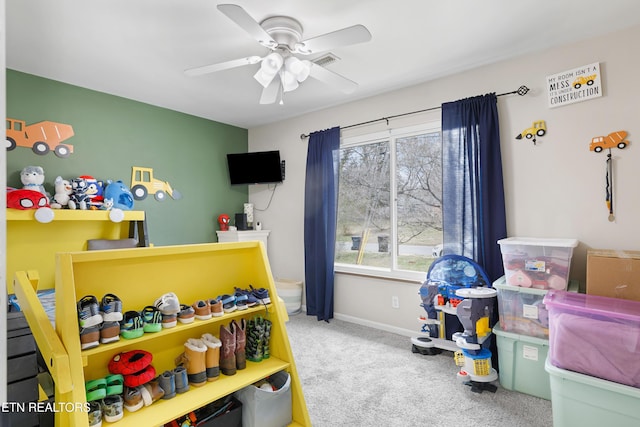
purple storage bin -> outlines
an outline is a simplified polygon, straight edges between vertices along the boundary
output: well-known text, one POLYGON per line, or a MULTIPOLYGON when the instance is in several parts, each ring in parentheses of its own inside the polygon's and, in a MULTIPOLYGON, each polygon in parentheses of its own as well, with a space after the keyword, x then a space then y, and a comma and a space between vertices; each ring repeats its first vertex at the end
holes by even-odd
POLYGON ((563 291, 550 290, 542 300, 549 311, 549 361, 554 366, 635 387, 640 387, 640 364, 638 360, 640 353, 640 302, 563 291))

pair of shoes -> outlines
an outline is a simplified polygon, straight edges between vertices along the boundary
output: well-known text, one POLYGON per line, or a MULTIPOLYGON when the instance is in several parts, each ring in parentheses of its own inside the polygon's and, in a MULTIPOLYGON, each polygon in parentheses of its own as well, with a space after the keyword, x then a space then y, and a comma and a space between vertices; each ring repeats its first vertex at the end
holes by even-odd
POLYGON ((237 370, 241 370, 246 368, 246 358, 245 354, 246 336, 246 323, 245 319, 240 319, 239 323, 234 319, 228 326, 220 325, 220 339, 222 343, 222 348, 220 356, 220 370, 225 375, 230 376, 235 374, 237 370))
MULTIPOLYGON (((164 316, 159 309, 154 306, 146 306, 140 313, 141 318, 143 322, 143 331, 146 333, 150 333, 157 332, 161 331, 164 325, 164 316)), ((175 317, 174 320, 175 323, 175 317)))
POLYGON ((238 300, 242 294, 243 295, 247 298, 243 298, 246 302, 246 306, 248 307, 252 307, 259 303, 258 299, 254 296, 251 290, 246 289, 242 289, 238 287, 235 287, 235 295, 238 300))
POLYGON ((181 310, 181 305, 176 294, 172 292, 161 295, 158 299, 155 300, 154 305, 160 312, 162 316, 162 328, 171 328, 177 325, 178 314, 181 310))
POLYGON ((89 402, 102 399, 108 396, 123 394, 123 376, 120 374, 110 374, 103 378, 88 381, 85 383, 86 399, 89 402))
POLYGON ((89 401, 88 420, 88 425, 91 427, 102 427, 102 419, 110 423, 118 421, 123 418, 123 398, 119 395, 111 395, 113 396, 108 396, 101 400, 89 401))
POLYGON ((80 331, 81 349, 84 350, 95 347, 101 343, 105 344, 119 340, 120 325, 119 324, 123 317, 122 312, 122 302, 115 294, 105 294, 99 305, 96 297, 92 295, 87 295, 80 299, 77 304, 78 316, 80 331))
POLYGON ((259 362, 270 357, 270 352, 269 345, 272 322, 260 316, 256 316, 248 322, 246 336, 246 358, 251 361, 255 362, 259 362))
POLYGON ((123 338, 128 339, 133 339, 141 337, 144 333, 144 322, 139 312, 131 310, 124 313, 123 319, 120 324, 120 334, 123 338))
POLYGON ((251 290, 252 295, 258 300, 258 302, 266 305, 271 303, 268 290, 265 288, 255 288, 251 285, 249 285, 251 290))
POLYGON ((212 318, 210 302, 203 300, 197 300, 192 306, 194 310, 195 314, 195 318, 201 320, 207 320, 212 318))
POLYGON ((151 364, 153 356, 149 352, 142 350, 133 350, 117 354, 112 358, 108 364, 108 370, 113 374, 122 374, 124 385, 131 388, 139 386, 148 382, 155 378, 156 374, 155 368, 151 364))
MULTIPOLYGON (((202 339, 190 338, 184 344, 185 350, 176 358, 175 362, 177 366, 182 366, 186 371, 189 384, 198 387, 207 383, 206 360, 207 346, 202 339)), ((176 381, 176 389, 178 385, 176 381)))

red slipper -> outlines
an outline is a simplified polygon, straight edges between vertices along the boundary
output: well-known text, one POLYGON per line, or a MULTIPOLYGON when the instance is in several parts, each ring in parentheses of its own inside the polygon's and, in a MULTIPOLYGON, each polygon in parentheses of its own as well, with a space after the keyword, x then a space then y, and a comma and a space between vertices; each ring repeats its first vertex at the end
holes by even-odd
POLYGON ((108 370, 113 374, 130 375, 141 371, 150 365, 152 361, 152 354, 143 350, 134 350, 117 354, 111 360, 108 365, 108 370))
POLYGON ((124 375, 124 385, 128 387, 136 387, 147 383, 154 379, 156 375, 155 369, 152 365, 148 365, 147 367, 140 371, 133 374, 128 375, 124 375))

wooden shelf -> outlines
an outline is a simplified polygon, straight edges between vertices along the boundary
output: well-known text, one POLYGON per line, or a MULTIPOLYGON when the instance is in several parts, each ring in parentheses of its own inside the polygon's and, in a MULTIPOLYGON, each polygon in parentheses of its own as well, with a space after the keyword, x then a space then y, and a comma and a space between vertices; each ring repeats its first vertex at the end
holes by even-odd
MULTIPOLYGON (((34 290, 38 284, 24 271, 16 272, 16 290, 37 343, 44 355, 51 360, 50 367, 55 385, 55 402, 82 404, 86 402, 84 383, 89 380, 102 378, 108 374, 107 364, 115 354, 140 348, 153 354, 152 364, 158 374, 175 368, 175 360, 183 351, 186 340, 209 332, 219 337, 219 328, 241 318, 248 320, 255 316, 263 316, 271 321, 270 358, 256 363, 247 361, 247 368, 231 376, 221 375, 218 380, 199 387, 191 387, 189 391, 167 400, 162 400, 131 414, 127 410, 117 426, 161 425, 282 370, 287 371, 291 376, 292 426, 311 426, 284 323, 288 318, 284 304, 280 303, 262 241, 200 244, 99 251, 63 252, 56 255, 56 324, 54 333, 34 290), (267 288, 272 300, 271 304, 236 311, 204 321, 198 320, 154 333, 146 333, 140 338, 99 345, 95 348, 81 351, 75 303, 85 295, 94 295, 98 300, 107 293, 117 294, 123 302, 123 311, 142 309, 167 292, 174 292, 184 304, 232 293, 235 287, 248 288, 250 284, 257 288, 267 288)), ((55 413, 55 422, 58 427, 87 427, 88 421, 85 411, 55 413)))
MULTIPOLYGON (((53 223, 60 221, 111 221, 109 217, 109 211, 103 210, 85 210, 53 209, 54 215, 53 223)), ((35 210, 6 209, 6 221, 35 221, 35 210)), ((136 220, 141 221, 145 219, 145 215, 144 211, 123 211, 124 215, 124 221, 132 221, 136 220)))

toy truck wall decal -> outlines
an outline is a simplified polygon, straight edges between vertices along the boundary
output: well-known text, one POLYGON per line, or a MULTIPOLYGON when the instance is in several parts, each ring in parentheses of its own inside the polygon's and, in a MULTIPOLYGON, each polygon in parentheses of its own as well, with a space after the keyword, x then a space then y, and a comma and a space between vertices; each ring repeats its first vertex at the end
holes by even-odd
POLYGON ((175 200, 178 200, 182 198, 181 193, 177 190, 173 189, 168 182, 162 181, 154 178, 153 169, 146 167, 132 167, 131 190, 134 200, 144 200, 148 194, 153 194, 157 201, 164 201, 167 193, 175 200))
POLYGON ((625 139, 627 136, 627 132, 621 130, 619 131, 613 132, 605 136, 599 136, 592 138, 590 145, 590 151, 595 151, 593 152, 599 153, 606 148, 616 148, 623 149, 630 143, 625 139))
POLYGON ((6 148, 8 152, 18 147, 16 146, 31 148, 33 152, 39 155, 46 155, 52 148, 56 156, 63 158, 68 157, 73 151, 73 145, 61 143, 75 135, 71 125, 49 121, 43 121, 27 126, 25 121, 10 118, 6 118, 6 148))

